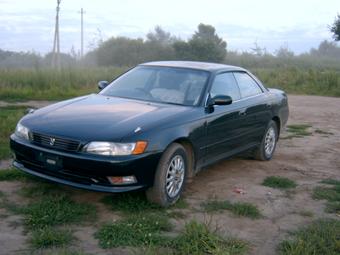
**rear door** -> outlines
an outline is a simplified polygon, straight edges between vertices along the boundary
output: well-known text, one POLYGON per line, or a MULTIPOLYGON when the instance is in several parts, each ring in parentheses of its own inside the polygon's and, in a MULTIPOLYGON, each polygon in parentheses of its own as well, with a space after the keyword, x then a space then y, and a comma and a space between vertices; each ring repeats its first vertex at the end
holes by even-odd
POLYGON ((271 117, 271 105, 268 99, 267 93, 263 90, 259 84, 253 79, 253 77, 246 72, 234 72, 234 76, 236 80, 240 90, 241 97, 240 102, 242 102, 242 117, 243 117, 242 121, 243 123, 241 133, 244 134, 240 138, 240 143, 245 145, 249 145, 260 142, 265 131, 265 129, 271 117))

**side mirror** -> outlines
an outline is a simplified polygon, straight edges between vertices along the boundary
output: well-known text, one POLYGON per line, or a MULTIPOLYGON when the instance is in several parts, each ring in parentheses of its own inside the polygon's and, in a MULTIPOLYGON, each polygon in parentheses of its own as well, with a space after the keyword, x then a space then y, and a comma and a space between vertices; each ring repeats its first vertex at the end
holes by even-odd
POLYGON ((99 81, 98 84, 98 89, 100 90, 104 89, 108 84, 109 86, 109 82, 107 81, 99 81))
POLYGON ((25 114, 30 114, 34 113, 36 109, 34 108, 28 108, 25 110, 25 114))
POLYGON ((232 98, 230 96, 224 95, 216 95, 215 97, 211 98, 209 102, 209 106, 218 105, 228 105, 232 103, 232 98))

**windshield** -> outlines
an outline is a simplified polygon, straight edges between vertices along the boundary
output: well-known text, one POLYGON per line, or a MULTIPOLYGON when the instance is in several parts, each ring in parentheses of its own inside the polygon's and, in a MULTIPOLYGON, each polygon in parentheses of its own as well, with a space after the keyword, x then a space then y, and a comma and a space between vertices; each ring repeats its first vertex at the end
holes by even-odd
POLYGON ((139 66, 134 68, 112 82, 110 85, 99 93, 106 96, 113 96, 129 98, 156 102, 177 104, 191 106, 195 105, 198 103, 204 87, 209 75, 209 73, 205 71, 181 68, 159 67, 139 66))

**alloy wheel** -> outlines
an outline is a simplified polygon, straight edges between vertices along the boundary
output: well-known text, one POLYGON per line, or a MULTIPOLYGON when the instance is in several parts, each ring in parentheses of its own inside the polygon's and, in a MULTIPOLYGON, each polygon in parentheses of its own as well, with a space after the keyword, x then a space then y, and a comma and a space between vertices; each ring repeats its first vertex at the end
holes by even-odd
POLYGON ((185 172, 185 165, 183 157, 180 155, 175 155, 171 160, 169 166, 167 170, 166 179, 166 189, 168 196, 172 198, 177 196, 179 193, 183 184, 185 172))

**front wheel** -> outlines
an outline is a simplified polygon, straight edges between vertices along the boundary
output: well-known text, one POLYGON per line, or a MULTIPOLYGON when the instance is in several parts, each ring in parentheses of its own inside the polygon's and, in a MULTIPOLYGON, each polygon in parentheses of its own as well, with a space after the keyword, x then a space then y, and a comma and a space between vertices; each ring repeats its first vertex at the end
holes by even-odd
POLYGON ((261 160, 263 161, 270 160, 273 156, 278 138, 278 129, 277 124, 273 121, 271 120, 268 125, 260 145, 259 146, 255 151, 254 154, 255 159, 261 160))
POLYGON ((158 204, 164 207, 174 204, 179 198, 183 190, 187 175, 188 161, 187 153, 184 147, 177 143, 172 143, 168 148, 163 154, 158 165, 155 175, 154 179, 154 183, 153 187, 150 187, 146 192, 147 199, 151 202, 158 204))

